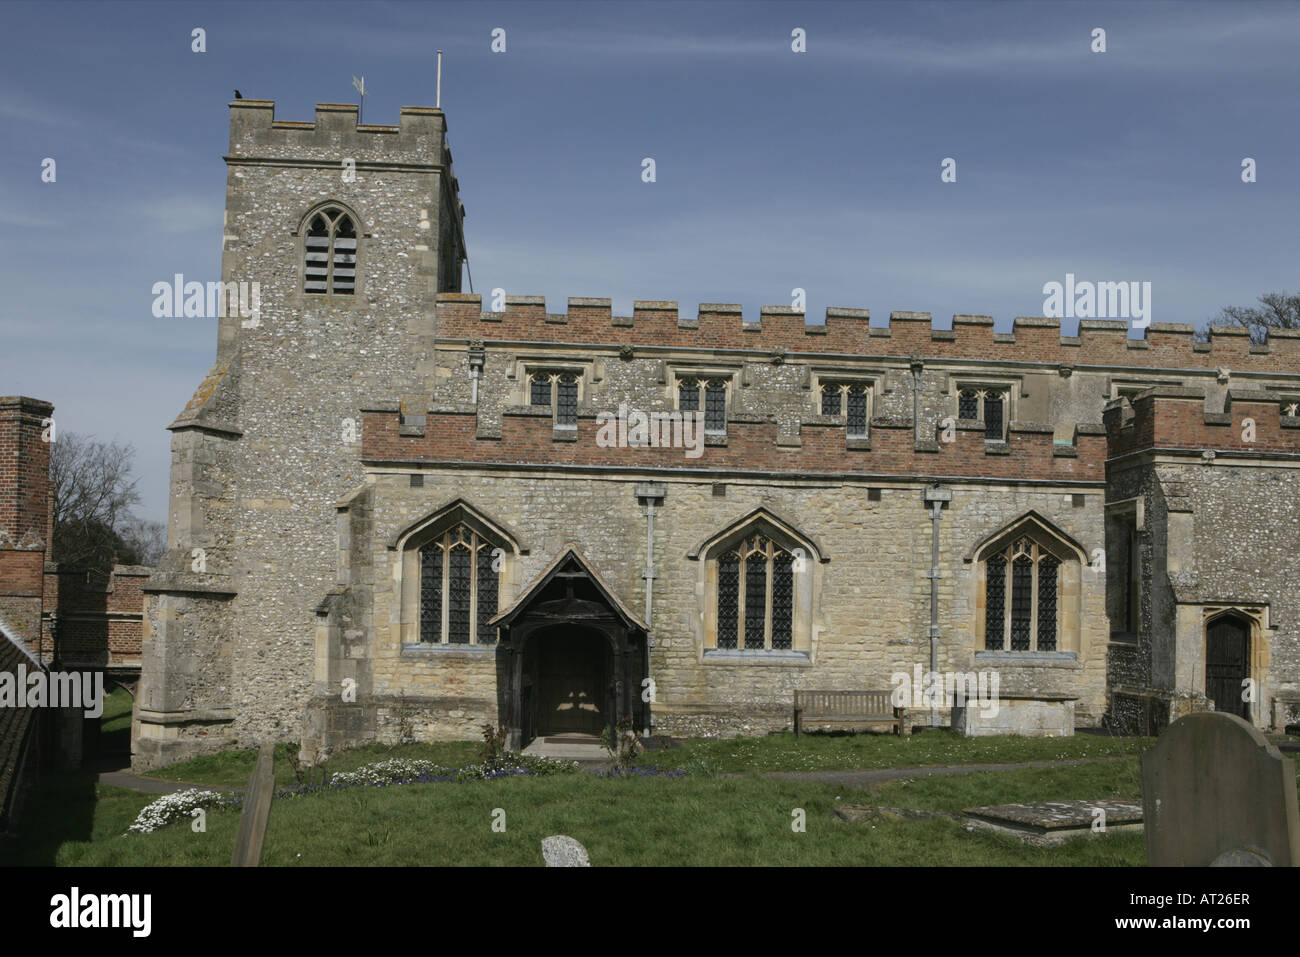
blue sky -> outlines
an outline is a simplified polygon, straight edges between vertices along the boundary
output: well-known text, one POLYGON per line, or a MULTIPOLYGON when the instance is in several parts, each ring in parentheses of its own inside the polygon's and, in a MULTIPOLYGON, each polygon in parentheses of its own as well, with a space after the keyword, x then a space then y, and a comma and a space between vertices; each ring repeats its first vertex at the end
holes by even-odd
POLYGON ((677 299, 689 315, 700 302, 739 302, 754 319, 763 304, 789 305, 792 288, 805 288, 809 315, 819 321, 827 305, 869 308, 878 324, 893 310, 993 314, 1001 330, 1016 315, 1041 315, 1044 283, 1065 278, 1152 282, 1153 321, 1203 324, 1226 304, 1251 304, 1260 293, 1295 289, 1300 175, 1300 5, 1292 3, 667 3, 354 3, 5 3, 0 41, 0 244, 0 394, 27 394, 56 403, 59 428, 135 444, 145 518, 166 519, 170 424, 212 363, 216 320, 153 318, 151 286, 178 273, 202 281, 219 278, 229 99, 275 99, 277 119, 312 120, 315 102, 354 101, 352 73, 367 77, 366 121, 396 124, 400 106, 434 104, 434 50, 444 49, 443 103, 461 186, 474 290, 546 295, 550 311, 563 311, 567 296, 610 296, 621 313, 636 299, 677 299), (1258 183, 1241 183, 1242 158, 1258 161, 1258 183), (957 183, 939 182, 944 157, 957 160, 957 183), (1106 29, 1107 53, 1090 52, 1092 28, 1106 29), (807 30, 807 53, 791 52, 791 30, 807 30), (641 182, 642 158, 656 159, 657 183, 641 182), (40 181, 43 158, 57 160, 57 182, 40 181), (192 28, 205 29, 207 52, 191 53, 192 28), (506 53, 491 52, 491 32, 506 30, 506 53))

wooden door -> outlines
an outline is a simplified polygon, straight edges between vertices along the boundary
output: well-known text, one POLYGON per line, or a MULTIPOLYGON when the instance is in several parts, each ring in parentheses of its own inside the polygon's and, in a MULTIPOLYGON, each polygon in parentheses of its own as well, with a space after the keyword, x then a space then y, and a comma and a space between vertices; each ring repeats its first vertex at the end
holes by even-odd
POLYGON ((1235 617, 1219 618, 1208 627, 1206 651, 1206 696, 1215 702, 1215 710, 1235 715, 1250 720, 1247 704, 1243 699, 1243 681, 1249 676, 1248 657, 1248 633, 1246 623, 1235 617))
POLYGON ((538 735, 573 733, 600 734, 604 723, 607 648, 602 637, 580 633, 545 636, 539 639, 538 735))

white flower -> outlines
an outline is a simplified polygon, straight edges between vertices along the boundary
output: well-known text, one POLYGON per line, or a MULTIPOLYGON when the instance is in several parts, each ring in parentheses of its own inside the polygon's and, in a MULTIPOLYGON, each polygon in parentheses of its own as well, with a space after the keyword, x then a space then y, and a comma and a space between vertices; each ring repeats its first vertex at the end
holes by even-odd
POLYGON ((143 833, 150 833, 174 821, 190 816, 193 809, 211 807, 226 803, 230 800, 227 795, 212 791, 191 789, 166 795, 151 803, 141 810, 135 822, 128 828, 128 832, 143 833))

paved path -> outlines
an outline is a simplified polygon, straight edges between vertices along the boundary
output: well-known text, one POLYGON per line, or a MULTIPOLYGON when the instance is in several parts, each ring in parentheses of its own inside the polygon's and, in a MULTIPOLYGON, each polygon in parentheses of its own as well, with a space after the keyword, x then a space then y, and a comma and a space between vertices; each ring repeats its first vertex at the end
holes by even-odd
POLYGON ((156 778, 135 775, 123 770, 100 771, 96 777, 97 783, 125 788, 153 794, 170 794, 193 788, 223 792, 244 792, 244 787, 210 785, 172 781, 156 778))
MULTIPOLYGON (((761 775, 763 778, 805 780, 868 788, 890 780, 941 774, 962 774, 983 771, 1009 771, 1042 767, 1061 767, 1131 759, 1134 755, 1120 755, 1094 758, 986 764, 941 765, 904 768, 783 772, 768 772, 761 775)), ((723 777, 741 777, 741 774, 727 774, 723 777)))

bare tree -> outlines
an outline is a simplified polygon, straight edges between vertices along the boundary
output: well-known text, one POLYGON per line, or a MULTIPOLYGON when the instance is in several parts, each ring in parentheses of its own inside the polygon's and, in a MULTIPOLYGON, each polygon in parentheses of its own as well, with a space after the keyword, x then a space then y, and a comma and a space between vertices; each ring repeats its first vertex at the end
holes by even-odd
POLYGON ((77 433, 63 432, 51 446, 51 476, 53 483, 54 561, 89 565, 107 570, 115 556, 131 563, 139 560, 119 532, 134 521, 129 509, 140 501, 131 464, 135 451, 132 446, 101 442, 77 433))
POLYGON ((120 530, 121 537, 134 555, 134 563, 153 567, 160 561, 167 548, 167 527, 165 523, 131 517, 120 530))
POLYGON ((1241 326, 1250 330, 1251 342, 1264 343, 1269 329, 1300 329, 1300 296, 1284 293, 1269 293, 1259 296, 1260 307, 1229 306, 1222 309, 1216 324, 1241 326))

